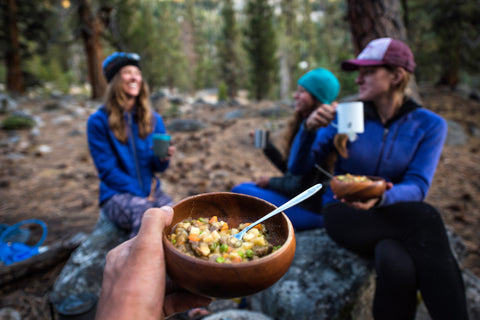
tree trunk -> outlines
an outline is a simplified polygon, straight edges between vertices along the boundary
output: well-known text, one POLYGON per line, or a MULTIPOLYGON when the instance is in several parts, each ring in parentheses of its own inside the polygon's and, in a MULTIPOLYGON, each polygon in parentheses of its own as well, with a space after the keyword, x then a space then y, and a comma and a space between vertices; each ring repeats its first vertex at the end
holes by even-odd
POLYGON ((19 39, 19 34, 17 22, 17 5, 16 0, 7 0, 6 18, 5 16, 7 28, 6 33, 7 41, 6 60, 5 58, 7 73, 7 90, 13 92, 20 94, 24 93, 25 89, 24 85, 24 81, 21 68, 21 63, 19 39))
POLYGON ((81 24, 81 36, 83 40, 87 57, 88 75, 92 90, 92 99, 98 99, 104 96, 107 84, 102 72, 103 51, 101 46, 100 37, 102 29, 101 20, 97 17, 93 16, 89 0, 83 0, 79 8, 79 13, 81 24))
MULTIPOLYGON (((350 27, 355 51, 355 55, 358 55, 367 44, 372 40, 383 37, 391 37, 406 42, 407 35, 405 26, 402 19, 402 15, 400 5, 400 1, 394 0, 347 0, 348 9, 347 10, 347 18, 350 23, 350 27)), ((421 102, 414 75, 412 75, 409 85, 410 95, 419 102, 421 102)))

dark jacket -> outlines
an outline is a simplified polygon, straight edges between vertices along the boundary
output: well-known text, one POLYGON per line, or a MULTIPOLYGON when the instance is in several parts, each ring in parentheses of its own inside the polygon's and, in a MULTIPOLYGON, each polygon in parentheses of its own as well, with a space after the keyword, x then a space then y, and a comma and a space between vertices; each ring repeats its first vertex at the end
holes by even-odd
POLYGON ((299 204, 303 208, 315 212, 321 212, 322 195, 325 191, 329 179, 316 169, 315 168, 306 174, 300 175, 295 175, 286 169, 288 161, 283 156, 281 152, 270 142, 268 142, 266 147, 263 151, 266 156, 284 175, 280 177, 274 177, 270 178, 267 188, 280 193, 290 198, 291 198, 299 194, 315 184, 321 183, 325 186, 318 192, 310 198, 299 204))

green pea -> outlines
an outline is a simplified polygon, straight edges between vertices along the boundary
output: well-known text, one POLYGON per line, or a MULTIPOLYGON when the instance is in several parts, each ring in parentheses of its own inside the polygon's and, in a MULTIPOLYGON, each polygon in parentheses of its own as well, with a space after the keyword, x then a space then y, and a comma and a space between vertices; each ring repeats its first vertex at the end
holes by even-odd
POLYGON ((216 262, 219 263, 224 263, 225 262, 225 258, 221 257, 217 257, 216 262))
POLYGON ((172 239, 171 243, 174 244, 176 244, 176 239, 172 239))
POLYGON ((243 251, 239 250, 238 249, 237 253, 243 260, 245 257, 245 255, 243 251))
POLYGON ((220 247, 220 252, 227 252, 228 250, 228 245, 226 244, 222 244, 220 247))
POLYGON ((213 242, 210 246, 210 250, 213 252, 218 246, 218 243, 217 242, 213 242))
POLYGON ((251 249, 247 249, 249 250, 246 250, 246 255, 248 258, 252 258, 253 256, 253 251, 251 249))

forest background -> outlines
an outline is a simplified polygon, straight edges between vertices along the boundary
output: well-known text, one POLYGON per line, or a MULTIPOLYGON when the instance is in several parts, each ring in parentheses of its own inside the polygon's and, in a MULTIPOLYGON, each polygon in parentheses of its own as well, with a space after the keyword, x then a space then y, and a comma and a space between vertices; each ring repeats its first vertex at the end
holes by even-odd
MULTIPOLYGON (((407 41, 415 54, 418 67, 415 73, 416 81, 447 85, 453 88, 461 83, 478 89, 480 64, 480 26, 477 18, 480 13, 480 2, 476 0, 457 1, 447 0, 378 0, 374 1, 342 0, 186 0, 182 1, 140 0, 47 0, 38 1, 5 0, 0 4, 0 14, 4 17, 0 35, 1 53, 0 82, 5 79, 0 90, 22 94, 48 94, 52 92, 85 94, 95 98, 101 98, 106 86, 101 70, 101 63, 106 56, 114 51, 137 52, 142 58, 143 73, 153 92, 163 89, 180 92, 191 92, 205 88, 218 88, 221 100, 233 99, 240 89, 246 89, 255 100, 290 98, 299 76, 309 69, 324 67, 339 75, 340 61, 354 57, 371 39, 387 35, 407 41)), ((341 97, 355 92, 354 75, 342 73, 340 79, 342 87, 341 97)))

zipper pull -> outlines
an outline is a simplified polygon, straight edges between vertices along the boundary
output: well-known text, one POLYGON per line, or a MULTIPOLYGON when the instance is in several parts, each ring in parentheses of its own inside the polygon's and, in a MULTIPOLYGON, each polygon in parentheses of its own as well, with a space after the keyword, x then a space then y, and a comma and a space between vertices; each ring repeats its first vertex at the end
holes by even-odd
POLYGON ((389 130, 388 128, 384 128, 383 137, 383 142, 385 142, 388 134, 389 130))

